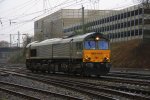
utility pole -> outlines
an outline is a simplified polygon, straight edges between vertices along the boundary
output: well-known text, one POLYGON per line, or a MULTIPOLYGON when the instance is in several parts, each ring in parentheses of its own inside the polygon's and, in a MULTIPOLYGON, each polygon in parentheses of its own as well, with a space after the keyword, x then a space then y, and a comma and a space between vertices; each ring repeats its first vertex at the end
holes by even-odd
POLYGON ((82 28, 83 34, 85 34, 85 30, 84 19, 84 8, 82 4, 82 28))
POLYGON ((11 46, 11 41, 12 43, 11 38, 11 33, 10 36, 10 48, 11 46))
POLYGON ((20 32, 18 30, 18 47, 20 47, 20 32))

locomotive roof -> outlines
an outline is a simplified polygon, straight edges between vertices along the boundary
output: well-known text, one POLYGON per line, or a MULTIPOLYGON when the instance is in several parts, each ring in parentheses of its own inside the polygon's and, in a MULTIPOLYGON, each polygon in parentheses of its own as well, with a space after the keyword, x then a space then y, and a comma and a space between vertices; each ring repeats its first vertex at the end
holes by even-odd
POLYGON ((75 42, 79 41, 83 41, 84 39, 94 35, 98 33, 95 32, 89 32, 91 33, 81 34, 83 35, 78 35, 71 37, 63 39, 64 38, 57 38, 49 39, 39 42, 36 41, 31 43, 26 46, 26 47, 33 46, 33 47, 45 45, 52 44, 65 43, 71 42, 71 41, 75 42))

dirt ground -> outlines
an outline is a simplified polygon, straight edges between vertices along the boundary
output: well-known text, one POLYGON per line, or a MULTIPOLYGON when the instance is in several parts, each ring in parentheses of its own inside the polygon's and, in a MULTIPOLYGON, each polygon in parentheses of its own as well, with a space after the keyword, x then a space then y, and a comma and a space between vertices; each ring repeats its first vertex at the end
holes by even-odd
POLYGON ((150 43, 145 43, 141 41, 143 40, 140 40, 136 39, 138 40, 123 41, 125 42, 113 43, 111 45, 111 51, 112 49, 111 55, 111 59, 113 67, 117 67, 118 69, 118 67, 129 68, 146 68, 150 69, 150 43))

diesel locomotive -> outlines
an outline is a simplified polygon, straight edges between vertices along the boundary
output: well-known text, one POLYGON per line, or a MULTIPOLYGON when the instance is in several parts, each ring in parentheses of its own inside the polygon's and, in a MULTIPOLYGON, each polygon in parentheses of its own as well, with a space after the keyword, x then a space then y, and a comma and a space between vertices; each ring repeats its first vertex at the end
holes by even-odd
POLYGON ((90 32, 92 33, 88 33, 80 35, 76 35, 64 38, 57 38, 49 39, 39 42, 36 41, 31 43, 26 46, 26 67, 33 72, 36 71, 53 73, 58 72, 68 73, 70 74, 89 75, 104 75, 108 73, 110 69, 111 65, 110 56, 111 51, 110 50, 110 45, 109 41, 103 34, 94 32, 90 32))

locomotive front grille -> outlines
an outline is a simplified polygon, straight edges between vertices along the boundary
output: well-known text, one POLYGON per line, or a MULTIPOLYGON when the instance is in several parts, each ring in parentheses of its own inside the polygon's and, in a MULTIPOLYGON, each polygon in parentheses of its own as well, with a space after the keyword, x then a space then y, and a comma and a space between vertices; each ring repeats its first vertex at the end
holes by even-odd
POLYGON ((110 50, 83 50, 83 62, 110 62, 110 50))

